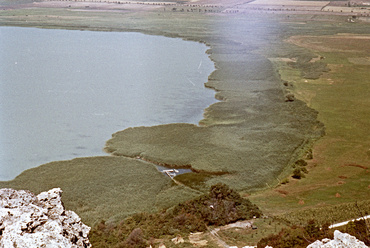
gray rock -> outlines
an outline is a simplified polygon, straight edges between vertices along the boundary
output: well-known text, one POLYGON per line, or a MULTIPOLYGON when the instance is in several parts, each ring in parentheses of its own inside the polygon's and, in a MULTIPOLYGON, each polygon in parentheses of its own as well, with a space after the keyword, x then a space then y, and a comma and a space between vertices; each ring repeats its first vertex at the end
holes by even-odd
POLYGON ((62 203, 61 198, 62 190, 59 188, 55 188, 47 192, 43 192, 36 196, 31 192, 23 190, 16 190, 7 188, 5 189, 0 189, 0 248, 17 247, 26 247, 65 248, 92 247, 87 237, 91 228, 82 223, 78 215, 72 211, 66 211, 62 203))
POLYGON ((363 242, 358 240, 354 237, 346 233, 341 233, 340 231, 336 230, 334 232, 334 239, 332 240, 328 239, 324 239, 321 241, 316 241, 308 246, 306 247, 309 248, 368 248, 368 246, 363 242))

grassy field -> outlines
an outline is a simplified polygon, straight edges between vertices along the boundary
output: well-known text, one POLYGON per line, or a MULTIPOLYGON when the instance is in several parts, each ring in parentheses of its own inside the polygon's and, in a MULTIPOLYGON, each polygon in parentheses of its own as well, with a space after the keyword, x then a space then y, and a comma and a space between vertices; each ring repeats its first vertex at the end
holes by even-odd
MULTIPOLYGON (((291 159, 307 140, 321 135, 321 125, 316 119, 317 112, 307 108, 303 102, 298 101, 286 103, 284 99, 284 94, 280 86, 280 80, 269 61, 255 50, 267 46, 278 33, 279 24, 267 18, 256 19, 252 16, 241 16, 230 18, 226 16, 210 16, 204 21, 208 26, 203 27, 199 23, 195 25, 189 24, 193 29, 190 39, 199 40, 212 46, 208 52, 215 62, 217 70, 210 75, 206 86, 217 90, 216 98, 223 100, 207 108, 204 115, 204 119, 200 121, 201 126, 182 124, 176 124, 153 127, 143 127, 128 129, 113 135, 112 139, 107 142, 106 150, 118 156, 137 156, 159 163, 175 166, 188 166, 195 170, 220 176, 207 178, 204 183, 207 187, 218 182, 224 182, 239 190, 253 190, 279 183, 279 176, 291 159), (197 33, 194 27, 207 28, 207 32, 197 33)), ((171 18, 185 18, 188 14, 180 14, 175 16, 171 13, 171 18)), ((188 27, 183 30, 187 36, 188 27)), ((165 28, 169 27, 162 23, 165 28)))
MULTIPOLYGON (((370 123, 369 112, 370 104, 369 97, 370 93, 369 88, 370 78, 368 61, 369 53, 369 35, 356 34, 353 29, 352 33, 334 35, 312 36, 294 36, 288 39, 289 43, 308 49, 314 58, 307 63, 311 64, 317 61, 327 64, 330 70, 315 80, 303 78, 301 68, 293 68, 290 61, 303 54, 298 52, 290 53, 286 59, 274 60, 277 68, 282 78, 294 86, 288 90, 294 93, 297 98, 303 100, 311 107, 319 111, 318 119, 325 125, 326 135, 316 142, 313 146, 313 159, 307 161, 309 173, 306 178, 299 181, 290 179, 291 183, 283 185, 272 191, 253 196, 256 201, 266 206, 271 211, 276 213, 281 208, 280 212, 294 211, 294 209, 303 209, 297 214, 288 213, 285 217, 300 223, 314 217, 322 221, 327 220, 333 222, 358 216, 358 211, 353 207, 353 203, 357 201, 361 202, 369 198, 370 182, 369 167, 370 169, 369 141, 370 133, 369 129, 370 123), (329 205, 342 204, 340 210, 329 205), (312 214, 312 208, 319 208, 312 214)), ((368 201, 362 204, 363 211, 370 212, 368 201)))
POLYGON ((309 108, 301 101, 285 102, 284 93, 280 86, 280 79, 268 59, 260 54, 256 49, 270 46, 279 34, 280 25, 275 19, 253 16, 222 16, 162 11, 132 13, 128 12, 116 13, 77 11, 66 9, 21 9, 1 11, 0 22, 6 24, 29 26, 41 26, 47 28, 61 28, 120 31, 135 31, 181 38, 207 43, 210 47, 208 53, 218 69, 210 75, 206 86, 215 89, 217 93, 216 98, 224 100, 209 107, 206 111, 200 126, 184 124, 176 124, 142 128, 131 128, 115 134, 107 144, 106 150, 120 156, 139 156, 152 162, 177 166, 190 166, 195 170, 220 176, 206 178, 204 184, 206 188, 215 183, 224 182, 239 190, 254 190, 279 183, 279 176, 298 151, 305 145, 307 140, 321 135, 321 124, 316 120, 317 112, 309 108))
POLYGON ((187 199, 193 198, 199 194, 186 188, 174 184, 169 178, 158 171, 154 165, 139 161, 120 157, 93 157, 89 158, 79 158, 68 161, 54 162, 40 166, 34 169, 27 170, 10 182, 0 182, 0 188, 10 187, 16 189, 26 189, 36 194, 59 186, 63 191, 62 199, 65 205, 66 209, 75 211, 82 219, 86 224, 91 225, 103 219, 109 222, 115 222, 135 213, 140 212, 153 212, 170 207, 187 199))
POLYGON ((251 227, 247 228, 241 227, 243 228, 237 227, 233 228, 219 231, 218 235, 229 245, 241 247, 248 245, 253 246, 262 238, 267 236, 270 234, 279 232, 283 228, 287 227, 286 223, 272 218, 262 218, 253 220, 253 225, 254 229, 251 227))
POLYGON ((223 182, 236 189, 260 207, 267 215, 278 215, 294 223, 303 223, 313 216, 319 219, 344 220, 355 215, 352 205, 357 201, 365 211, 370 212, 369 205, 365 200, 369 197, 369 164, 370 158, 369 129, 369 56, 368 24, 347 22, 347 17, 304 15, 282 15, 255 13, 235 15, 187 13, 158 10, 133 12, 81 11, 77 8, 72 11, 65 8, 38 8, 28 9, 0 10, 0 25, 6 25, 110 31, 132 31, 179 38, 206 43, 210 48, 207 52, 218 69, 210 75, 206 86, 216 90, 216 98, 222 100, 207 108, 199 126, 187 124, 176 124, 126 129, 113 135, 105 147, 115 157, 84 158, 48 164, 24 172, 13 181, 0 183, 0 187, 10 187, 28 189, 36 193, 54 187, 61 187, 64 191, 63 199, 68 209, 75 210, 89 225, 100 219, 117 220, 135 212, 159 210, 196 196, 196 192, 188 188, 175 185, 157 171, 152 164, 128 158, 137 156, 157 164, 190 167, 194 170, 203 173, 179 176, 178 180, 189 186, 203 191, 214 183, 223 182), (290 165, 300 158, 307 158, 311 148, 314 159, 307 159, 308 174, 300 180, 290 178, 293 169, 290 165), (287 102, 284 96, 289 93, 294 94, 296 100, 287 102), (288 183, 278 186, 285 178, 288 183), (342 33, 353 35, 336 35, 342 33), (342 207, 349 210, 341 211, 342 207))

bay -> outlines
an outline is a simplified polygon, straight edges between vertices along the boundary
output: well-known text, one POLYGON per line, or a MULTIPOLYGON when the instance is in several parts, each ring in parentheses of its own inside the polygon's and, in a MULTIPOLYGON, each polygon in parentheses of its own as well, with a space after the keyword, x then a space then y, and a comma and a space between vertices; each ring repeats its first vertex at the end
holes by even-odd
POLYGON ((214 65, 205 52, 208 48, 203 44, 166 37, 145 35, 140 33, 106 32, 43 29, 16 27, 0 27, 0 180, 10 180, 25 170, 51 161, 71 159, 77 157, 106 155, 102 150, 106 141, 114 132, 135 126, 148 126, 171 123, 191 123, 196 124, 201 120, 204 109, 215 102, 214 91, 203 87, 209 75, 214 69, 214 65))

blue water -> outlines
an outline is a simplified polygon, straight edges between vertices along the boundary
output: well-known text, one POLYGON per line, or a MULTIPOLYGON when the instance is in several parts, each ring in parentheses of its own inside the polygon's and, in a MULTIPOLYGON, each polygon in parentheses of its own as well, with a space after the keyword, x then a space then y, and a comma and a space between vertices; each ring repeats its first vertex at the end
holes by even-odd
POLYGON ((199 43, 158 36, 151 36, 138 33, 103 32, 59 30, 13 27, 0 27, 0 180, 10 180, 25 170, 48 162, 88 156, 106 155, 102 150, 106 141, 110 138, 112 133, 133 126, 149 126, 161 124, 183 122, 196 124, 202 119, 203 109, 215 102, 214 91, 205 88, 204 84, 207 80, 208 76, 214 69, 214 65, 205 53, 208 47, 199 43))

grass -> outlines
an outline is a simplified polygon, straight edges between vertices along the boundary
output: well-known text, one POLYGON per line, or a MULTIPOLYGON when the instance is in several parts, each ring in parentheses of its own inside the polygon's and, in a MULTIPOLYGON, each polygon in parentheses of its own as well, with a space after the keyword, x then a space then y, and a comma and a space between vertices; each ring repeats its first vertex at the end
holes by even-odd
MULTIPOLYGON (((353 205, 356 200, 360 202, 368 198, 370 181, 369 176, 369 170, 370 166, 368 152, 370 145, 368 138, 370 134, 368 128, 370 121, 368 117, 368 110, 370 106, 368 84, 369 72, 366 66, 350 63, 348 58, 360 58, 369 56, 367 39, 357 39, 354 35, 351 40, 349 35, 334 36, 336 41, 333 47, 333 41, 325 36, 317 36, 302 40, 303 47, 308 48, 312 43, 311 52, 322 58, 322 62, 327 64, 331 70, 323 74, 319 79, 311 80, 302 78, 300 70, 292 67, 283 62, 274 60, 283 80, 293 83, 293 88, 289 89, 299 99, 303 100, 311 107, 319 111, 318 119, 325 125, 326 135, 313 144, 313 159, 308 161, 309 174, 302 180, 290 180, 290 183, 281 186, 276 190, 263 193, 259 196, 252 196, 253 200, 258 204, 266 206, 266 210, 277 213, 284 213, 288 209, 289 214, 284 214, 285 218, 298 220, 302 223, 313 217, 321 221, 326 219, 332 221, 346 220, 358 216, 357 211, 335 211, 330 209, 336 209, 336 203, 340 206, 353 205), (324 210, 319 207, 325 207, 330 210, 324 210), (285 194, 278 193, 284 190, 285 194), (320 211, 313 210, 318 207, 320 211), (316 44, 320 44, 319 49, 316 44)), ((300 56, 298 48, 295 56, 300 56)), ((294 53, 289 54, 294 58, 294 53)))
POLYGON ((248 245, 253 246, 262 238, 267 236, 279 232, 283 228, 289 227, 283 222, 272 218, 262 218, 253 220, 253 226, 258 229, 252 229, 251 227, 245 228, 233 228, 219 231, 218 234, 228 245, 233 246, 243 247, 248 245))
POLYGON ((134 215, 124 220, 113 228, 112 226, 102 222, 94 226, 90 234, 91 241, 100 247, 111 247, 118 243, 122 243, 123 247, 127 241, 127 237, 133 235, 142 237, 144 243, 154 238, 166 238, 180 235, 184 237, 188 236, 190 232, 203 232, 207 230, 208 226, 218 226, 241 220, 249 219, 256 215, 258 217, 262 214, 258 208, 247 200, 242 198, 238 193, 223 184, 219 184, 211 187, 208 193, 189 201, 176 205, 173 209, 153 214, 142 213, 134 215))
POLYGON ((361 200, 363 201, 345 203, 330 206, 315 208, 310 208, 285 214, 280 217, 294 225, 305 225, 309 220, 314 219, 318 224, 322 225, 326 223, 332 224, 358 218, 361 214, 368 215, 370 212, 370 200, 361 200))
MULTIPOLYGON (((200 184, 200 188, 219 182, 228 184, 247 195, 262 187, 266 189, 248 196, 252 202, 260 206, 265 213, 293 217, 292 222, 302 222, 299 216, 315 216, 320 219, 326 218, 327 214, 313 209, 363 201, 369 197, 369 178, 368 169, 346 165, 355 164, 369 168, 369 119, 367 115, 369 107, 368 66, 349 63, 348 58, 357 58, 368 54, 369 48, 362 53, 325 50, 319 51, 305 46, 299 47, 282 43, 285 38, 302 34, 316 36, 308 45, 319 41, 327 45, 330 40, 319 36, 325 34, 346 33, 369 34, 366 24, 350 24, 345 22, 347 17, 291 15, 289 19, 282 16, 268 14, 226 15, 202 15, 193 13, 151 12, 135 12, 113 13, 72 11, 48 8, 44 9, 0 10, 0 25, 12 25, 111 31, 134 31, 180 38, 207 43, 210 47, 208 53, 218 69, 210 75, 206 86, 216 90, 216 98, 224 100, 207 108, 200 126, 185 124, 176 124, 128 129, 118 133, 107 144, 107 150, 123 157, 84 158, 48 164, 25 172, 10 182, 1 182, 0 186, 28 189, 37 192, 60 186, 64 191, 63 199, 67 208, 76 211, 88 225, 100 219, 114 221, 140 211, 155 211, 195 197, 197 193, 185 187, 174 185, 151 165, 124 157, 140 156, 150 161, 176 166, 188 166, 205 173, 179 177, 179 180, 195 188, 200 184), (302 78, 302 71, 279 61, 273 67, 267 57, 316 57, 312 55, 320 55, 331 70, 315 80, 302 78), (310 171, 303 180, 290 179, 291 164, 305 154, 309 146, 313 149, 313 158, 306 167, 310 171), (288 103, 283 100, 286 90, 292 92, 300 100, 288 103), (313 145, 312 141, 322 136, 322 125, 317 118, 325 125, 326 135, 313 145), (281 85, 280 77, 294 85, 288 88, 281 85), (275 188, 284 178, 289 178, 289 183, 275 188)), ((336 44, 338 51, 350 46, 367 47, 363 45, 350 43, 350 39, 344 39, 336 44)), ((352 216, 351 210, 341 214, 339 208, 332 213, 341 220, 352 216)), ((324 70, 321 64, 313 69, 324 70)), ((230 239, 238 234, 229 233, 230 239)))
POLYGON ((214 89, 218 92, 216 97, 225 100, 215 104, 206 109, 205 117, 200 123, 202 127, 186 124, 175 124, 152 127, 140 127, 124 130, 113 135, 112 139, 107 142, 106 150, 116 155, 133 157, 138 156, 159 164, 165 164, 173 166, 191 166, 194 170, 212 174, 225 174, 215 177, 210 177, 203 181, 207 187, 218 182, 224 182, 237 189, 251 190, 277 183, 279 175, 290 161, 293 154, 309 139, 320 135, 320 125, 316 120, 316 112, 309 109, 302 102, 285 103, 283 94, 278 83, 279 79, 268 60, 251 49, 268 44, 275 35, 276 22, 265 19, 255 19, 246 15, 235 20, 224 16, 217 17, 211 16, 207 17, 188 14, 161 13, 159 17, 152 17, 154 23, 169 35, 175 27, 180 37, 204 42, 212 47, 207 51, 216 64, 217 70, 210 75, 206 86, 214 89), (178 20, 171 27, 163 21, 163 14, 167 18, 178 20), (183 24, 187 16, 194 16, 193 20, 184 28, 183 24), (257 27, 261 27, 265 31, 260 33, 257 27), (251 36, 250 30, 258 32, 251 36), (188 34, 190 25, 192 32, 188 34))
POLYGON ((0 183, 1 188, 27 189, 36 194, 57 187, 62 188, 63 194, 62 199, 65 205, 66 209, 75 211, 82 219, 86 224, 91 225, 104 218, 107 222, 114 222, 121 219, 138 212, 154 212, 172 206, 181 202, 185 199, 190 199, 198 195, 195 192, 179 186, 173 186, 172 181, 157 170, 154 165, 130 159, 119 157, 92 157, 75 159, 69 161, 53 162, 24 172, 12 181, 0 183), (167 197, 169 193, 171 197, 167 197))
POLYGON ((197 190, 204 192, 209 189, 205 186, 205 181, 209 179, 210 177, 214 177, 217 175, 211 175, 207 173, 184 173, 186 174, 181 174, 175 177, 175 180, 181 183, 197 190))

